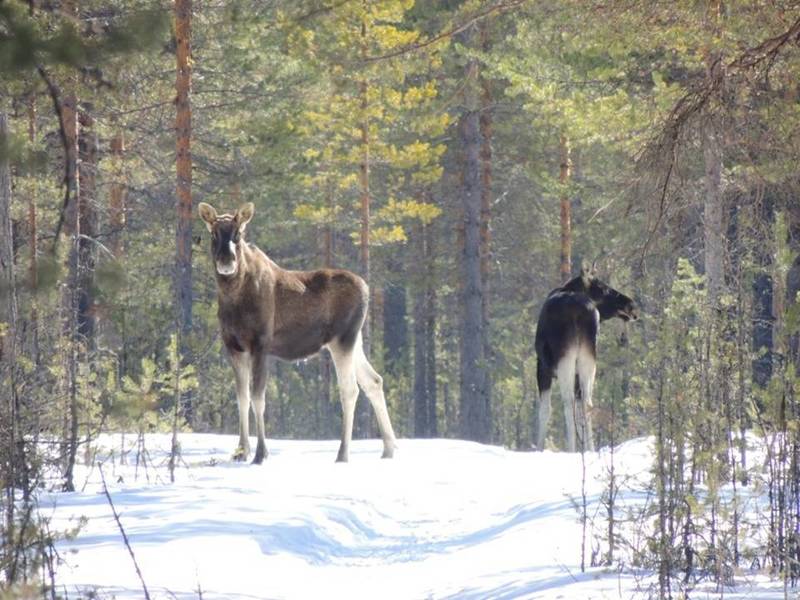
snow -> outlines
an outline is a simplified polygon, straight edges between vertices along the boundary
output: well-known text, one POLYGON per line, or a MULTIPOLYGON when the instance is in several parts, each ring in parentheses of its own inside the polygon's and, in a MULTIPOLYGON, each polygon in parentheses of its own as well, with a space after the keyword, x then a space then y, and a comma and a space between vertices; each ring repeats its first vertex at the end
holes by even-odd
MULTIPOLYGON (((491 446, 455 440, 400 440, 394 460, 381 460, 380 440, 354 441, 349 464, 334 464, 338 441, 269 441, 270 456, 261 467, 229 460, 238 437, 200 434, 181 434, 183 464, 176 470, 176 483, 170 484, 164 460, 170 443, 168 435, 147 435, 148 465, 135 468, 135 449, 127 453, 127 465, 119 464, 120 434, 100 437, 98 452, 111 495, 152 598, 254 599, 259 598, 490 598, 593 599, 647 597, 654 581, 652 573, 594 567, 580 573, 581 524, 576 506, 581 496, 581 455, 555 452, 518 453, 491 446)), ((102 597, 142 598, 141 585, 102 488, 98 468, 81 466, 75 480, 82 491, 48 495, 42 505, 52 512, 51 530, 63 530, 87 518, 77 538, 58 544, 64 562, 57 572, 57 587, 71 597, 94 590, 102 597)), ((627 480, 618 511, 647 502, 646 486, 652 464, 651 440, 639 439, 615 448, 615 469, 627 480)), ((595 517, 597 531, 605 528, 599 503, 609 459, 609 450, 586 455, 586 483, 590 517, 595 517)), ((775 585, 754 579, 726 598, 778 598, 784 595, 775 585)), ((693 598, 717 597, 712 588, 694 591, 693 598)), ((587 565, 595 538, 591 531, 587 541, 587 565)))

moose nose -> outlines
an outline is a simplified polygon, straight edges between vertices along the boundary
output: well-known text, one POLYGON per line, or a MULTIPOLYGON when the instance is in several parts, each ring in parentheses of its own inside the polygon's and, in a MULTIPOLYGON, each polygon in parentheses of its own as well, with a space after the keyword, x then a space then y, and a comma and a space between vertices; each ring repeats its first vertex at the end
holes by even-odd
POLYGON ((235 260, 228 263, 224 263, 221 261, 216 261, 217 272, 221 275, 229 276, 235 273, 237 266, 235 260))

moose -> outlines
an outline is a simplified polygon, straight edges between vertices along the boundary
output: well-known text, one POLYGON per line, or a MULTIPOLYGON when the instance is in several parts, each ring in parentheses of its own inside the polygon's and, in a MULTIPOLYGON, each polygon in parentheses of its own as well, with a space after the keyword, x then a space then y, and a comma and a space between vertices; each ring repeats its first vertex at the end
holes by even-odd
POLYGON ((594 450, 591 420, 592 394, 596 370, 597 335, 600 322, 616 317, 626 321, 638 319, 638 310, 634 301, 596 278, 594 271, 584 266, 580 275, 549 293, 540 312, 535 339, 537 358, 537 382, 540 398, 536 444, 538 449, 543 449, 551 412, 551 390, 553 379, 558 379, 566 424, 567 449, 572 453, 576 451, 576 425, 580 425, 582 448, 594 450), (576 418, 575 407, 576 387, 580 390, 581 400, 580 413, 576 418))
POLYGON ((215 267, 218 296, 218 316, 223 344, 234 370, 239 416, 239 442, 233 457, 236 461, 246 461, 250 453, 249 436, 249 413, 252 402, 257 434, 257 445, 252 464, 260 464, 267 455, 264 414, 268 356, 274 356, 287 361, 295 361, 314 355, 324 348, 330 352, 335 367, 343 412, 342 433, 336 462, 348 462, 355 407, 360 385, 375 410, 383 443, 383 458, 392 458, 395 447, 395 437, 386 405, 382 378, 369 363, 364 351, 361 332, 367 312, 369 294, 366 282, 354 273, 339 269, 323 269, 311 271, 294 271, 281 268, 256 246, 244 241, 245 230, 254 213, 254 203, 245 203, 232 214, 220 214, 208 203, 199 203, 198 210, 211 235, 211 255, 215 267))

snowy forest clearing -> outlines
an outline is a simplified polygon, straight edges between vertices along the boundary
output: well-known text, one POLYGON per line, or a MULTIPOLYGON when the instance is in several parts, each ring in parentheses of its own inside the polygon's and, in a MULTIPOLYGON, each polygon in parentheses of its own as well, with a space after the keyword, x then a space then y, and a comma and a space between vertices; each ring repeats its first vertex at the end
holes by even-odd
MULTIPOLYGON (((147 435, 148 466, 136 468, 135 436, 126 436, 127 465, 119 465, 120 435, 101 437, 98 460, 114 447, 114 459, 105 459, 103 470, 115 505, 152 598, 411 598, 648 598, 656 581, 655 574, 640 570, 624 572, 597 567, 581 572, 581 455, 555 452, 515 453, 496 447, 455 440, 401 440, 394 460, 380 460, 380 440, 354 441, 350 464, 333 464, 338 441, 269 441, 270 456, 261 467, 229 461, 237 437, 186 433, 180 438, 185 464, 176 471, 176 483, 169 486, 166 465, 169 435, 147 435)), ((81 517, 88 518, 76 539, 58 546, 65 563, 57 571, 57 590, 71 597, 96 589, 100 597, 141 598, 143 591, 102 489, 99 471, 82 465, 76 475, 79 492, 53 495, 43 501, 44 513, 55 503, 51 530, 73 528, 81 517)), ((649 442, 643 438, 619 445, 614 456, 616 472, 625 485, 618 498, 617 514, 649 503, 648 482, 653 461, 649 442)), ((587 565, 591 556, 592 539, 607 528, 601 501, 610 452, 586 454, 586 488, 589 519, 595 518, 594 533, 587 534, 587 565)), ((737 591, 725 589, 726 598, 783 598, 783 586, 749 574, 736 574, 737 591)), ((644 535, 630 535, 639 525, 627 524, 626 542, 644 544, 644 535)), ((712 587, 696 587, 691 598, 718 597, 712 587)))

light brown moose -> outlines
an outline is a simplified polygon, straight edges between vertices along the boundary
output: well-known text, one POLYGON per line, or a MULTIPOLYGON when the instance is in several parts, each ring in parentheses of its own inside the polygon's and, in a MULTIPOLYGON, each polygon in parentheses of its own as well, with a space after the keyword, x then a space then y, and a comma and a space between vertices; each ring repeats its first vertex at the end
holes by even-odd
POLYGON ((326 269, 311 271, 290 271, 281 268, 255 246, 244 241, 244 231, 254 214, 254 205, 247 202, 232 214, 218 214, 210 204, 199 203, 199 213, 212 235, 211 246, 218 291, 218 314, 223 342, 234 370, 239 413, 239 443, 234 455, 235 460, 246 460, 249 454, 249 411, 252 402, 258 440, 253 463, 259 465, 267 455, 264 415, 268 355, 292 362, 311 356, 325 348, 330 352, 335 366, 343 412, 342 435, 336 462, 347 462, 359 385, 363 389, 375 410, 384 445, 383 458, 391 458, 395 447, 395 438, 386 406, 381 377, 369 363, 363 349, 361 330, 366 316, 368 301, 368 287, 362 278, 346 270, 326 269))

